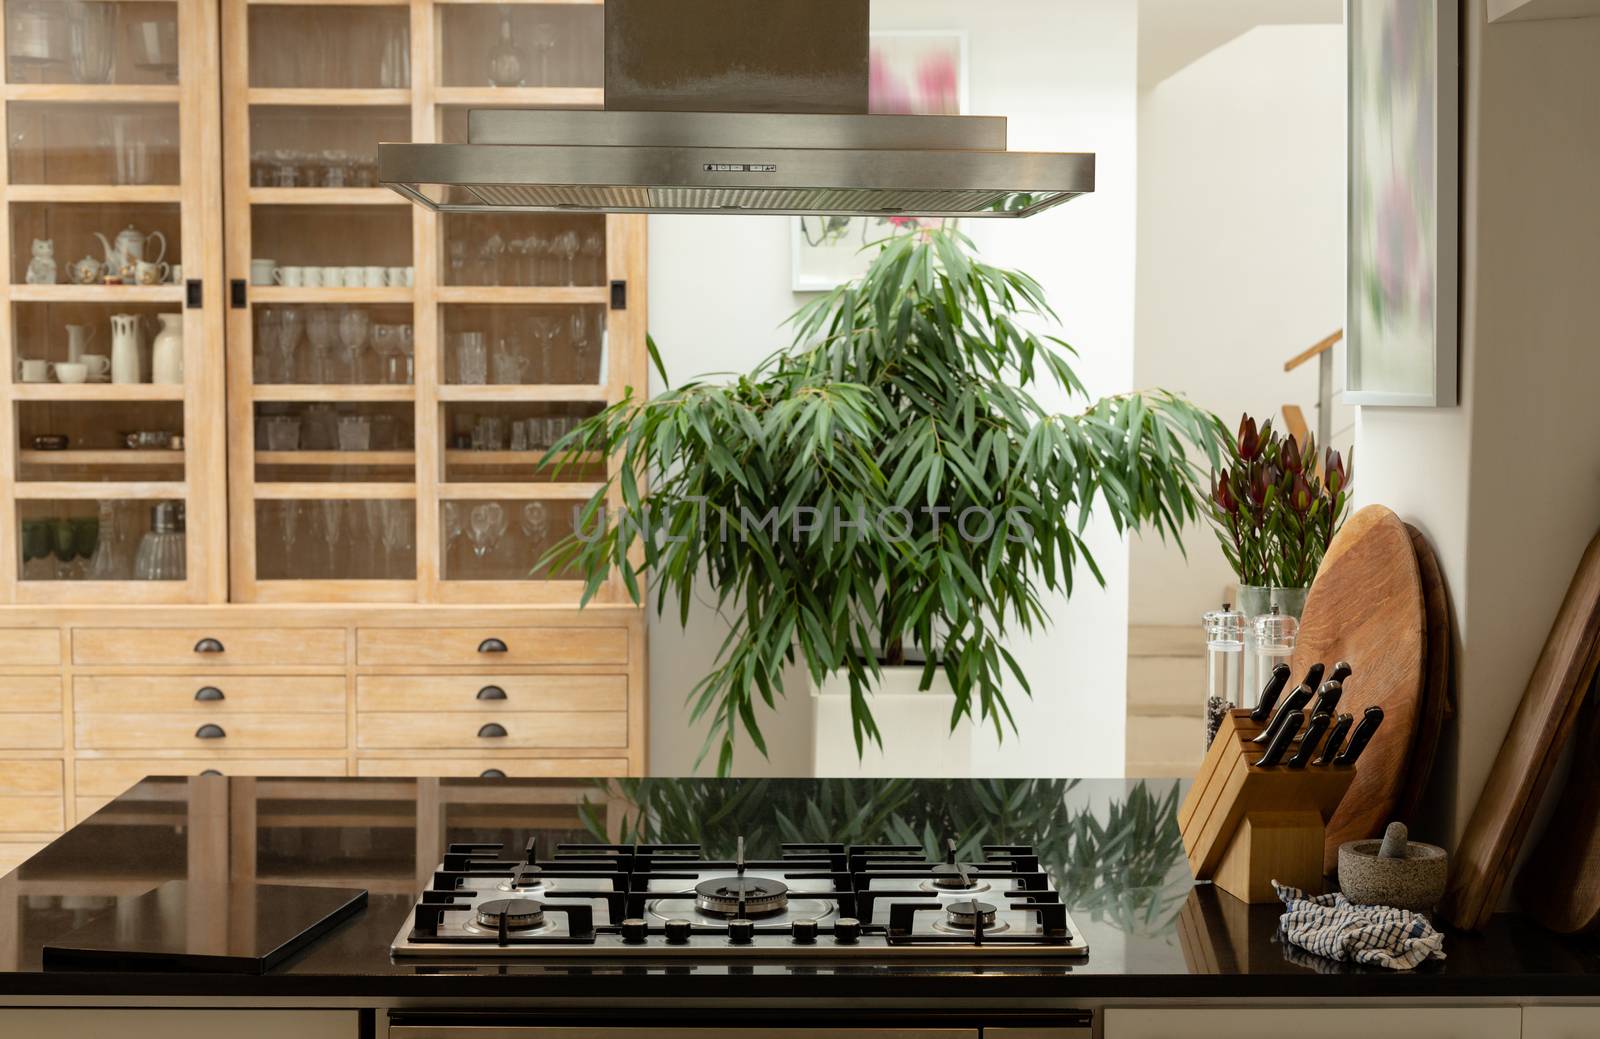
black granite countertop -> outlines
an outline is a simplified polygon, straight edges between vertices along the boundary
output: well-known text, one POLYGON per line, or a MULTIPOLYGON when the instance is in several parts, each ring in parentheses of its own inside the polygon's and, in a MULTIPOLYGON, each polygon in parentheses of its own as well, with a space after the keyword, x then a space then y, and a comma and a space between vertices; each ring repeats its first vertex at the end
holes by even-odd
POLYGON ((1501 916, 1480 935, 1449 934, 1446 959, 1403 974, 1357 969, 1317 960, 1280 943, 1274 906, 1248 907, 1188 876, 1174 816, 1181 785, 1173 781, 1073 780, 900 781, 786 780, 567 780, 251 779, 203 777, 147 779, 0 881, 0 1002, 7 995, 259 997, 277 1000, 542 999, 900 998, 1005 999, 1276 997, 1600 997, 1600 941, 1557 938, 1516 915, 1501 916), (754 855, 772 854, 782 841, 936 843, 949 834, 974 843, 1035 843, 1092 949, 1087 961, 957 968, 930 964, 769 964, 511 963, 434 966, 390 959, 389 947, 446 842, 542 842, 612 839, 701 843, 723 856, 740 833, 754 855), (170 879, 214 881, 230 878, 370 889, 369 907, 308 950, 266 976, 43 971, 40 951, 50 940, 170 879))

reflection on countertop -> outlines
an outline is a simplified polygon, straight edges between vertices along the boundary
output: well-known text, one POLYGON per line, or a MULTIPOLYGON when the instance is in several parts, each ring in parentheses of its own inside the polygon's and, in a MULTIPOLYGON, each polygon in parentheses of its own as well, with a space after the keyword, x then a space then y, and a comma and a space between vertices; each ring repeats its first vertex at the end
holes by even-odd
POLYGON ((831 995, 870 998, 937 993, 946 998, 1083 998, 1272 995, 1600 995, 1600 944, 1552 937, 1517 915, 1498 918, 1482 936, 1449 935, 1446 960, 1406 974, 1382 973, 1318 961, 1280 943, 1274 906, 1247 906, 1189 876, 1174 815, 1184 785, 1176 781, 1072 780, 562 780, 262 779, 214 777, 148 778, 0 881, 0 993, 311 997, 626 996, 634 997, 831 995), (539 963, 434 965, 392 961, 388 947, 449 842, 500 842, 519 849, 532 837, 543 850, 572 841, 696 842, 723 856, 742 834, 752 855, 775 855, 780 843, 827 842, 918 844, 932 851, 954 836, 962 845, 1033 843, 1091 945, 1088 961, 957 966, 935 964, 539 963), (368 909, 265 977, 41 972, 42 945, 168 880, 217 885, 248 880, 370 889, 368 909))

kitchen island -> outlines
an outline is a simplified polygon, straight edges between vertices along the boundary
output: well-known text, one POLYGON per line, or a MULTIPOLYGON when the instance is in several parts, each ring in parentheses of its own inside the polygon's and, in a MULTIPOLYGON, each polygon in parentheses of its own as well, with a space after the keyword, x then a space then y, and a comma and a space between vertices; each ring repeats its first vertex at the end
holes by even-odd
MULTIPOLYGON (((536 1035, 540 1032, 460 1032, 473 1014, 509 1015, 503 1023, 620 1028, 659 1036, 666 1025, 849 1028, 1051 1028, 1052 1034, 1127 1037, 1279 1034, 1287 1022, 1301 1039, 1348 1034, 1538 1038, 1600 1035, 1600 941, 1554 937, 1515 913, 1501 916, 1481 935, 1448 934, 1445 959, 1402 974, 1346 967, 1304 955, 1276 938, 1277 908, 1245 905, 1190 878, 1176 833, 1176 781, 502 780, 262 779, 211 777, 146 779, 0 881, 0 1035, 72 1036, 112 1022, 124 1035, 183 1034, 222 1010, 234 1035, 377 1036, 536 1035), (983 961, 785 960, 715 957, 669 961, 547 957, 536 960, 395 959, 389 951, 450 844, 555 847, 574 842, 699 843, 720 855, 741 835, 756 855, 776 856, 779 843, 837 841, 849 844, 1034 845, 1089 949, 1088 956, 983 961), (253 882, 366 888, 366 909, 265 975, 44 969, 43 948, 101 913, 122 911, 126 928, 146 925, 126 912, 138 895, 177 879, 212 886, 253 882)), ((230 925, 191 910, 183 925, 198 931, 230 925)))

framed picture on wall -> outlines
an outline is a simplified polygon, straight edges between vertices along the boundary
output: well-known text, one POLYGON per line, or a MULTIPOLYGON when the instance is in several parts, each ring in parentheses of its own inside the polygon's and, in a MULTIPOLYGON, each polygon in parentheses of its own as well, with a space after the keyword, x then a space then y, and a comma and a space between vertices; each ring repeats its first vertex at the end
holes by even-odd
MULTIPOLYGON (((928 30, 875 32, 871 33, 869 107, 874 114, 931 115, 959 115, 967 112, 967 36, 961 31, 928 30)), ((863 274, 872 259, 871 245, 897 231, 912 218, 858 218, 811 216, 793 218, 793 290, 799 292, 828 291, 863 274)))
POLYGON ((1456 405, 1458 393, 1458 116, 1459 12, 1456 0, 1346 0, 1348 93, 1347 306, 1347 404, 1444 407, 1456 405))

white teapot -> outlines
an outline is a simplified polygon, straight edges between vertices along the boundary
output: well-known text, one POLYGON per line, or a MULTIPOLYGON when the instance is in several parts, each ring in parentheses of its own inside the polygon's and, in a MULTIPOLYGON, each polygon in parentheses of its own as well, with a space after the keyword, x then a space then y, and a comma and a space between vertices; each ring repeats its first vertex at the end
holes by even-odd
POLYGON ((163 234, 159 231, 144 233, 130 225, 117 234, 114 245, 98 232, 93 232, 106 253, 106 268, 108 274, 115 273, 125 281, 131 280, 136 264, 147 259, 154 263, 160 263, 164 257, 167 244, 163 234), (145 257, 145 247, 152 241, 159 243, 159 251, 154 257, 145 257))

